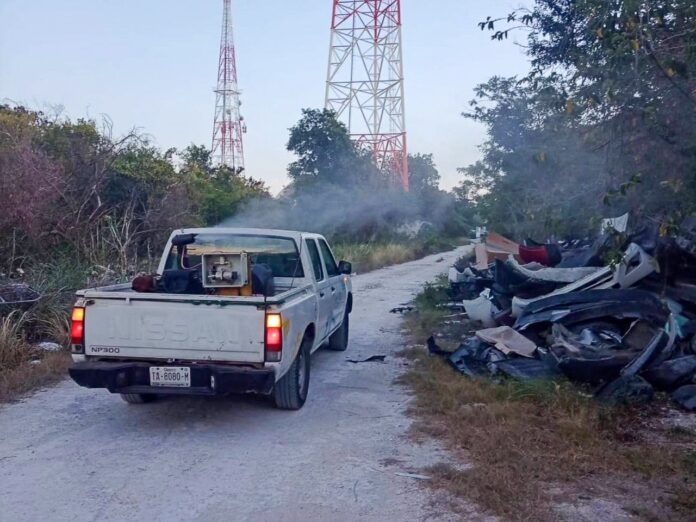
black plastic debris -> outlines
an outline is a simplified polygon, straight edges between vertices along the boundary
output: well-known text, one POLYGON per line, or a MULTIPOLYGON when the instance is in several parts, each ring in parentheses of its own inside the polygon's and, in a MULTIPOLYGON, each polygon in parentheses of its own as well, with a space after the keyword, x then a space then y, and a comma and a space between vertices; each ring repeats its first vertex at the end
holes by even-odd
POLYGON ((364 359, 359 360, 351 359, 347 359, 347 362, 354 363, 354 364, 372 362, 384 362, 386 357, 386 355, 374 355, 364 359))
POLYGON ((390 310, 390 313, 396 314, 399 313, 404 313, 413 311, 416 308, 413 306, 398 306, 400 307, 395 307, 390 310))
POLYGON ((642 377, 635 375, 622 376, 601 388, 594 396, 599 400, 605 403, 618 406, 637 406, 645 404, 649 402, 653 399, 654 393, 653 387, 642 377))
POLYGON ((476 337, 472 337, 464 343, 453 353, 447 358, 451 366, 461 373, 469 377, 481 377, 489 375, 495 372, 495 367, 488 365, 505 360, 506 356, 502 352, 476 337))
POLYGON ((511 378, 522 381, 533 380, 556 380, 563 375, 554 364, 548 361, 544 360, 520 358, 512 358, 494 363, 494 367, 501 373, 511 378))
POLYGON ((642 375, 647 380, 655 387, 660 390, 672 390, 677 387, 690 381, 696 374, 696 355, 690 355, 679 357, 663 362, 660 365, 646 369, 642 375))
POLYGON ((670 314, 669 309, 653 294, 639 290, 589 290, 548 297, 532 303, 526 308, 515 324, 515 329, 524 330, 530 327, 542 327, 546 324, 557 323, 568 325, 609 317, 615 320, 634 319, 644 319, 651 322, 664 325, 670 314))
POLYGON ((692 384, 683 386, 674 391, 671 395, 672 399, 677 403, 683 408, 690 411, 696 411, 696 385, 692 384))
POLYGON ((427 339, 426 343, 428 350, 431 355, 442 356, 447 357, 452 353, 442 349, 436 342, 433 336, 432 336, 427 339))

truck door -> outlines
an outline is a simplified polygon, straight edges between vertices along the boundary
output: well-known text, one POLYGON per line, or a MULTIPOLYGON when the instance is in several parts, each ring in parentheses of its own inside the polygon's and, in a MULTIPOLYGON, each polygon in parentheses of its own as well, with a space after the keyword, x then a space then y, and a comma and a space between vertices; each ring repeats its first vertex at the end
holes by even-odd
POLYGON ((329 331, 333 307, 331 290, 330 289, 331 283, 324 272, 322 262, 316 241, 313 239, 305 239, 312 265, 314 278, 317 285, 317 318, 316 331, 317 339, 322 340, 328 335, 329 331))
POLYGON ((329 332, 339 327, 342 321, 347 298, 346 286, 339 271, 334 257, 328 245, 325 240, 319 238, 319 245, 329 283, 329 288, 332 298, 332 308, 331 319, 329 327, 329 332))

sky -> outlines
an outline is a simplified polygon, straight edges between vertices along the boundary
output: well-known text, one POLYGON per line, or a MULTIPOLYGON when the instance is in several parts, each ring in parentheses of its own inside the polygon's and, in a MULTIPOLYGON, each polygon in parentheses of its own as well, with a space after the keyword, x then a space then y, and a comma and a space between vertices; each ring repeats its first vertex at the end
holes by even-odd
MULTIPOLYGON (((110 118, 115 136, 126 133, 134 128, 148 135, 160 149, 183 148, 192 143, 211 146, 222 7, 222 0, 0 0, 0 102, 12 102, 51 112, 57 109, 66 117, 110 118)), ((504 42, 492 42, 488 33, 480 31, 476 24, 490 15, 500 17, 521 4, 519 0, 402 0, 406 122, 410 153, 432 153, 442 178, 441 187, 450 190, 462 177, 456 170, 479 159, 478 147, 485 139, 485 128, 461 116, 473 94, 474 87, 494 75, 525 74, 529 65, 519 45, 525 35, 521 33, 504 42)), ((299 120, 302 108, 323 107, 330 36, 331 0, 232 0, 242 111, 249 131, 244 137, 246 174, 265 181, 275 194, 288 182, 286 169, 293 156, 285 150, 289 128, 299 120)))

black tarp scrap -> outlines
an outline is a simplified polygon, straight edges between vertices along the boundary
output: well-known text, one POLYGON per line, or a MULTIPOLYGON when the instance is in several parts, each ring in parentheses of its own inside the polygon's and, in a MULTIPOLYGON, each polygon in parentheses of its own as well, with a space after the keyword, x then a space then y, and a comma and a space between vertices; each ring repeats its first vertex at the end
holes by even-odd
POLYGON ((690 411, 696 411, 696 384, 681 386, 671 394, 672 399, 676 402, 683 408, 690 411))

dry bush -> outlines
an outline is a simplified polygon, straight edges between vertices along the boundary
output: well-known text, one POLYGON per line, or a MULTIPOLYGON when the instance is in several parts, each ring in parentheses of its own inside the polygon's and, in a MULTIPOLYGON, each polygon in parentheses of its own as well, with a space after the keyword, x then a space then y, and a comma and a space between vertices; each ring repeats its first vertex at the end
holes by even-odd
POLYGON ((14 369, 29 358, 33 352, 31 346, 27 343, 23 329, 27 319, 27 314, 16 311, 0 318, 0 372, 5 372, 14 369))

